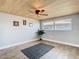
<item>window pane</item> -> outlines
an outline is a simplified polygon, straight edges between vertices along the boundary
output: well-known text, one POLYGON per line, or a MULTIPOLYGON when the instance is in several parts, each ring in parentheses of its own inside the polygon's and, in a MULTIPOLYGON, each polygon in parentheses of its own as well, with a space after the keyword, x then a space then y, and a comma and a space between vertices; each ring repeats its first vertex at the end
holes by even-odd
POLYGON ((42 22, 42 29, 45 30, 54 30, 54 25, 53 21, 49 21, 47 22, 42 22))
POLYGON ((71 19, 67 19, 63 20, 59 20, 55 21, 55 30, 71 30, 71 19))

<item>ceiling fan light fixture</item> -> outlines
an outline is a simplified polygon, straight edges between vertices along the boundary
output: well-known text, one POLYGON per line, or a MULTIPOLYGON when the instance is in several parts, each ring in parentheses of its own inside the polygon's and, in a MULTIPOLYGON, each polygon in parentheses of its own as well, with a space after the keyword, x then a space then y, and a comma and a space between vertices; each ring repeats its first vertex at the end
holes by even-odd
POLYGON ((46 11, 44 9, 40 10, 38 9, 34 11, 36 12, 35 13, 37 16, 40 15, 48 16, 48 14, 46 14, 42 13, 46 11))
POLYGON ((37 14, 38 15, 40 11, 41 10, 35 10, 35 14, 37 14))
POLYGON ((46 10, 42 9, 41 12, 44 12, 46 10))

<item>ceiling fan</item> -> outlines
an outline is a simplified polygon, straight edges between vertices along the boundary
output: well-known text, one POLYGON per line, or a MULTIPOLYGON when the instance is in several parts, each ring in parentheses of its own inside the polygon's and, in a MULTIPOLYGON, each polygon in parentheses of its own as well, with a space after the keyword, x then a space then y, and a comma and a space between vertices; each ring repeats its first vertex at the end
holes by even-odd
POLYGON ((44 13, 46 11, 43 9, 41 10, 37 9, 36 11, 35 9, 35 13, 38 17, 38 15, 48 16, 48 14, 44 13))
POLYGON ((33 1, 31 0, 32 1, 27 3, 29 7, 28 9, 28 13, 29 11, 32 15, 33 14, 37 16, 41 16, 39 15, 44 16, 48 16, 48 14, 47 14, 45 9, 43 8, 44 6, 44 4, 39 0, 34 1, 34 0, 33 1))

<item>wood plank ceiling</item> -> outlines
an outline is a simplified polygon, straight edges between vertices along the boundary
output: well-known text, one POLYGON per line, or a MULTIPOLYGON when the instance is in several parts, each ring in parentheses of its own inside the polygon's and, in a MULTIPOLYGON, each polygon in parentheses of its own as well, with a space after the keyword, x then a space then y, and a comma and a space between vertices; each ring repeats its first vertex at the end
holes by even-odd
POLYGON ((38 0, 41 1, 37 3, 37 0, 0 0, 0 12, 3 12, 16 15, 21 16, 27 17, 30 18, 39 19, 43 19, 52 17, 56 17, 66 15, 77 13, 79 12, 79 0, 38 0), (34 13, 34 7, 31 5, 34 5, 35 2, 36 5, 35 6, 39 5, 40 3, 41 8, 47 10, 44 12, 48 14, 48 16, 39 16, 37 17, 34 13))

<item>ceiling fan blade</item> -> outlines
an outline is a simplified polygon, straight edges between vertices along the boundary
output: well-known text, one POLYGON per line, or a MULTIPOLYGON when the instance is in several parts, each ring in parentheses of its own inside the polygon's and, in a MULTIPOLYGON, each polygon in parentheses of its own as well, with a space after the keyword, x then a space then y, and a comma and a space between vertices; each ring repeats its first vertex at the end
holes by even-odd
POLYGON ((41 16, 38 15, 38 16, 34 14, 29 14, 28 17, 32 17, 36 19, 36 18, 40 18, 41 16))
POLYGON ((44 16, 48 16, 48 14, 38 14, 44 16))

